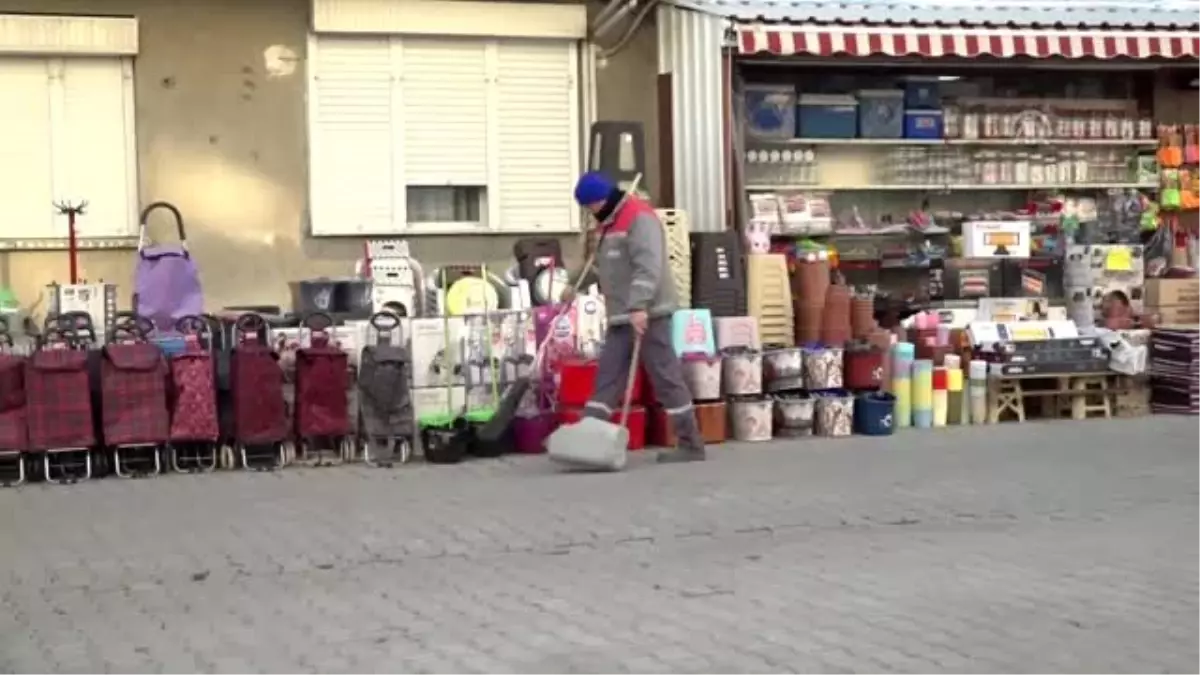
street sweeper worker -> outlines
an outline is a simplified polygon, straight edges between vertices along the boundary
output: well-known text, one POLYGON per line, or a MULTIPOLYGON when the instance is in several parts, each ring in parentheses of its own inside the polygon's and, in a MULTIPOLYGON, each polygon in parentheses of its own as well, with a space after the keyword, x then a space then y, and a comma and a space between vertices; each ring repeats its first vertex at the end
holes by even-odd
POLYGON ((597 247, 594 265, 605 300, 608 325, 598 367, 595 388, 584 410, 584 415, 607 421, 618 408, 625 391, 635 338, 642 338, 640 358, 658 399, 672 423, 680 447, 657 456, 660 462, 694 461, 705 459, 705 449, 693 409, 691 393, 683 378, 681 362, 674 349, 672 337, 672 315, 678 307, 677 291, 668 268, 665 230, 652 207, 634 194, 623 192, 607 175, 589 171, 578 180, 574 194, 576 201, 594 216, 593 245, 597 247))

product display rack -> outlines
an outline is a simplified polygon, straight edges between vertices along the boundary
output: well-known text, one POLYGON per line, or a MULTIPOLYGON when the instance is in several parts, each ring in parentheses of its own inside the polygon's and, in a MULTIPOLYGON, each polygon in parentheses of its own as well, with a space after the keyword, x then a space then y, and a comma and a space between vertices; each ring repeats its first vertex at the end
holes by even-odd
POLYGON ((747 192, 792 191, 857 191, 861 192, 874 191, 932 191, 936 192, 977 191, 1044 191, 1128 189, 1155 190, 1159 188, 1159 183, 1113 182, 1111 183, 1068 183, 1046 184, 924 184, 870 185, 768 184, 749 184, 744 187, 747 192))

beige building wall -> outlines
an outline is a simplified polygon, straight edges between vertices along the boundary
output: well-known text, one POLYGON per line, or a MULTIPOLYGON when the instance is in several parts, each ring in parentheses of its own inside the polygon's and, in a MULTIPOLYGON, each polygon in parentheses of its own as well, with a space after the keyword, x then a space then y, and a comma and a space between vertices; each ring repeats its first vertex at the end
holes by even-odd
MULTIPOLYGON (((284 77, 268 77, 263 51, 280 44, 304 58, 310 0, 0 0, 0 12, 137 16, 139 20, 140 52, 136 60, 137 137, 141 204, 164 199, 177 205, 185 217, 192 252, 199 266, 209 307, 248 303, 289 303, 287 281, 315 276, 350 274, 362 241, 308 237, 303 220, 307 198, 304 68, 284 77)), ((656 69, 655 32, 651 21, 624 51, 598 72, 598 118, 642 121, 651 136, 656 124, 654 85, 656 69)), ((410 237, 413 252, 426 268, 452 262, 509 265, 514 236, 410 237)), ((5 253, 0 259, 1 280, 14 289, 23 306, 32 306, 47 283, 67 278, 67 255, 61 252, 5 253)), ((133 251, 82 252, 81 267, 88 279, 118 283, 125 298, 132 292, 133 251)), ((151 223, 154 238, 174 238, 158 215, 151 223)), ((577 256, 576 237, 563 238, 569 257, 577 256)), ((653 141, 649 143, 651 173, 657 172, 653 141)))

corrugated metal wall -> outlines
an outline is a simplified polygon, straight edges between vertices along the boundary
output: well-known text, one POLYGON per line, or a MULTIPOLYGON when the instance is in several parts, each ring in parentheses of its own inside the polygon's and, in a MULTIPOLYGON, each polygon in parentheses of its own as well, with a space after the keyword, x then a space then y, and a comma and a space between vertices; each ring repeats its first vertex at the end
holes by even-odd
POLYGON ((665 5, 658 9, 657 20, 659 35, 659 74, 671 73, 673 110, 669 111, 673 130, 674 157, 659 160, 672 162, 675 188, 675 206, 688 212, 692 231, 721 231, 725 229, 726 176, 723 152, 723 130, 724 102, 722 94, 722 49, 728 22, 721 16, 665 5))

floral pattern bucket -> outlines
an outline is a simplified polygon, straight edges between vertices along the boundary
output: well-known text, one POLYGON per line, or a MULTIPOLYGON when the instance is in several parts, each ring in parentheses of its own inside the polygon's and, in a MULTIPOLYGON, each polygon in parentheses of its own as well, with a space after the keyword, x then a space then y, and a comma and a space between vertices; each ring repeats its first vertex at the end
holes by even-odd
POLYGON ((804 378, 805 388, 811 391, 819 391, 843 388, 843 349, 839 347, 819 347, 805 350, 804 359, 804 378))
POLYGON ((815 406, 815 428, 817 436, 828 437, 850 436, 853 432, 854 397, 845 391, 836 391, 817 396, 815 406))
POLYGON ((720 400, 722 396, 722 358, 718 356, 706 356, 702 354, 690 354, 683 357, 683 373, 685 381, 695 401, 713 401, 720 400))
POLYGON ((734 397, 730 403, 730 412, 734 439, 738 441, 750 442, 767 441, 772 439, 773 400, 760 396, 734 397))
POLYGON ((761 352, 756 350, 743 347, 735 347, 722 350, 722 365, 725 394, 735 396, 755 396, 762 393, 762 376, 763 372, 761 352))

